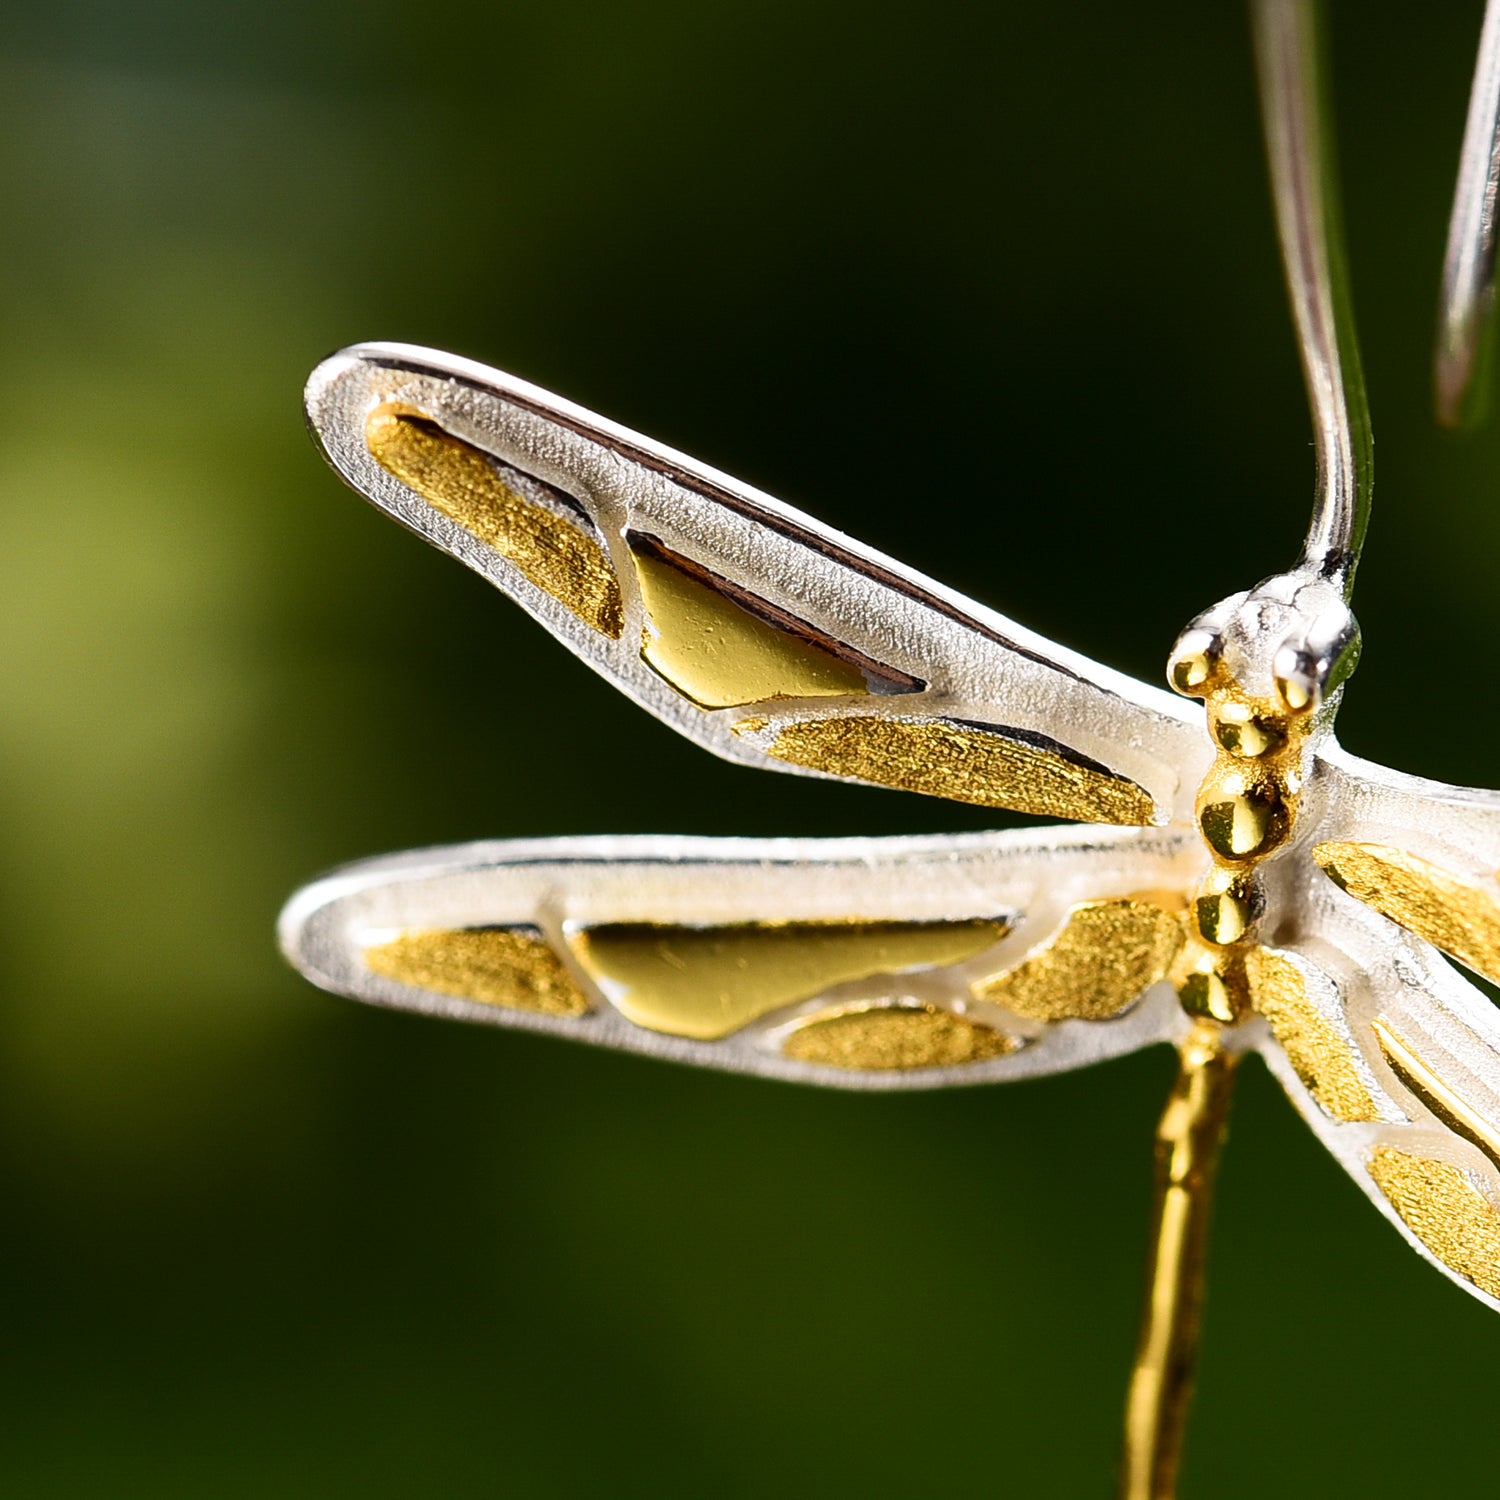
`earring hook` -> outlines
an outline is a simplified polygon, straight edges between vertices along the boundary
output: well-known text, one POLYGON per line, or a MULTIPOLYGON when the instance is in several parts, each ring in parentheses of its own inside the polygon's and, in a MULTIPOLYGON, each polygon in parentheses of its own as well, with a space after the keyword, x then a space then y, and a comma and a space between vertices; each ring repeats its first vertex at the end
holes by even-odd
POLYGON ((1251 698, 1276 699, 1293 714, 1321 706, 1329 725, 1339 691, 1358 661, 1360 636, 1348 599, 1369 519, 1374 449, 1354 329, 1335 184, 1332 143, 1319 45, 1320 8, 1316 0, 1251 0, 1250 10, 1276 225, 1314 429, 1316 473, 1312 519, 1301 556, 1292 569, 1220 602, 1188 623, 1174 646, 1167 673, 1175 689, 1202 697, 1222 670, 1251 698))
POLYGON ((1336 585, 1347 601, 1368 524, 1373 485, 1373 439, 1354 326, 1335 175, 1333 142, 1320 49, 1321 7, 1312 0, 1252 0, 1252 19, 1275 218, 1315 432, 1316 480, 1313 514, 1300 567, 1336 585))
POLYGON ((1474 81, 1466 122, 1444 264, 1441 306, 1434 361, 1435 407, 1438 421, 1449 428, 1471 427, 1482 416, 1486 393, 1486 369, 1494 304, 1497 232, 1497 190, 1500 186, 1500 0, 1489 0, 1484 19, 1474 81))

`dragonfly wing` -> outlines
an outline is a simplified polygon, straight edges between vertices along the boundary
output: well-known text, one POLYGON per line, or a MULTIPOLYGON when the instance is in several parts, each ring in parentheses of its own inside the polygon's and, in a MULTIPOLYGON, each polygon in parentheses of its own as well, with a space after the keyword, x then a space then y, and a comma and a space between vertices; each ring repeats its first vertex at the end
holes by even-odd
POLYGON ((1500 980, 1500 793, 1454 787, 1393 772, 1337 753, 1318 769, 1323 811, 1310 852, 1332 885, 1492 982, 1500 980))
POLYGON ((1143 825, 1186 819, 1209 750, 1199 708, 1059 648, 758 492, 510 376, 449 356, 399 345, 366 345, 336 355, 315 370, 306 392, 310 424, 336 470, 366 498, 500 587, 619 689, 702 746, 743 764, 862 781, 992 806, 1090 822, 1143 825))
POLYGON ((290 960, 318 985, 371 1003, 511 1025, 699 1064, 845 1087, 932 1087, 1058 1072, 1181 1034, 1187 1023, 1163 979, 1180 943, 1183 898, 1199 859, 1183 832, 1081 829, 945 837, 811 841, 624 837, 474 844, 376 859, 338 871, 298 893, 282 915, 281 940, 290 960))
POLYGON ((1249 963, 1254 1003, 1268 1024, 1262 1044, 1268 1063, 1310 1125, 1365 1192, 1419 1253, 1467 1290, 1500 1311, 1500 1016, 1487 998, 1449 965, 1431 946, 1402 932, 1328 881, 1319 881, 1309 893, 1308 930, 1318 935, 1287 950, 1260 950, 1249 963))
POLYGON ((1318 842, 1375 844, 1417 857, 1461 879, 1492 880, 1500 865, 1500 792, 1452 786, 1438 781, 1408 775, 1353 756, 1335 743, 1321 749, 1312 786, 1322 805, 1318 825, 1318 842))

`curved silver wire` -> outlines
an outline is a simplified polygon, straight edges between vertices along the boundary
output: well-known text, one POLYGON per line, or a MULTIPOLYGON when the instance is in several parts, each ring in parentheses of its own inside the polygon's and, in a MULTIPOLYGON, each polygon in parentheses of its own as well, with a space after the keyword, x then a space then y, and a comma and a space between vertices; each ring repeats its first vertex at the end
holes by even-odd
POLYGON ((1300 566, 1339 587, 1347 601, 1368 523, 1373 483, 1373 442, 1349 294, 1319 42, 1321 8, 1312 0, 1252 0, 1251 9, 1275 216, 1314 426, 1317 471, 1313 514, 1300 566))
POLYGON ((1496 199, 1500 176, 1500 0, 1489 0, 1484 19, 1474 82, 1470 98, 1444 264, 1441 306, 1434 362, 1435 411, 1440 424, 1454 428, 1468 425, 1479 417, 1484 400, 1484 368, 1494 305, 1497 232, 1496 199))

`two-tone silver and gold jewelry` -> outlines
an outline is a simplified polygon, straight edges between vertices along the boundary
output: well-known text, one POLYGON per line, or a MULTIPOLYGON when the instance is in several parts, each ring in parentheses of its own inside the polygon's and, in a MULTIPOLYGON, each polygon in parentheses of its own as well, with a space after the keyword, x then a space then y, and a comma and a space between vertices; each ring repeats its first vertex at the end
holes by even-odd
MULTIPOLYGON (((320 365, 306 392, 310 424, 337 472, 372 503, 493 582, 616 687, 707 750, 749 766, 876 785, 1085 825, 980 835, 820 841, 625 837, 481 843, 375 859, 337 871, 295 895, 281 919, 284 951, 315 984, 372 1003, 536 1030, 687 1062, 850 1088, 939 1088, 1060 1072, 1162 1041, 1178 1048, 1181 1072, 1159 1129, 1151 1292, 1127 1412, 1123 1495, 1172 1494, 1195 1339, 1207 1207, 1237 1059, 1258 1050, 1321 1140, 1416 1251, 1483 1302, 1500 1310, 1500 1015, 1443 957, 1500 983, 1500 794, 1421 781, 1347 755, 1332 729, 1360 644, 1349 597, 1370 508, 1371 444, 1339 246, 1312 7, 1301 0, 1257 0, 1253 7, 1275 208, 1317 437, 1314 521, 1296 565, 1195 617, 1172 650, 1164 692, 1080 658, 730 478, 518 380, 463 360, 403 345, 358 345, 320 365)), ((1438 361, 1446 411, 1464 406, 1490 301, 1499 32, 1490 18, 1469 132, 1438 361)), ((1232 549, 1240 516, 1208 518, 1232 549)))

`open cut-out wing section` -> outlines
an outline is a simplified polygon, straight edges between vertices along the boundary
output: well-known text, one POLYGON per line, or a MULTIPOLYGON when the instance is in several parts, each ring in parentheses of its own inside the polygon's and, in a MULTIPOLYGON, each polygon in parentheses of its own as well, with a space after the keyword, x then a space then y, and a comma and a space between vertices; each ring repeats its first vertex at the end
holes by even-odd
POLYGON ((1185 832, 1081 829, 912 839, 720 840, 645 837, 482 843, 376 859, 334 873, 297 894, 282 915, 281 941, 292 962, 315 984, 372 1003, 526 1028, 687 1062, 844 1087, 935 1087, 1060 1071, 1180 1035, 1188 1024, 1163 981, 1181 940, 1182 907, 1200 858, 1185 832))
POLYGON ((744 485, 511 377, 453 357, 399 345, 367 345, 339 353, 314 371, 306 393, 310 423, 338 473, 372 502, 503 589, 619 689, 707 749, 747 765, 868 782, 972 803, 1088 822, 1143 825, 1190 818, 1193 792, 1209 754, 1199 708, 1065 651, 744 485))
POLYGON ((1253 1002, 1268 1023, 1264 1049, 1269 1064, 1306 1120, 1364 1191, 1416 1250, 1463 1288, 1500 1311, 1500 1012, 1428 945, 1399 931, 1328 881, 1317 881, 1310 892, 1305 931, 1316 934, 1287 950, 1260 950, 1247 964, 1253 1002))

